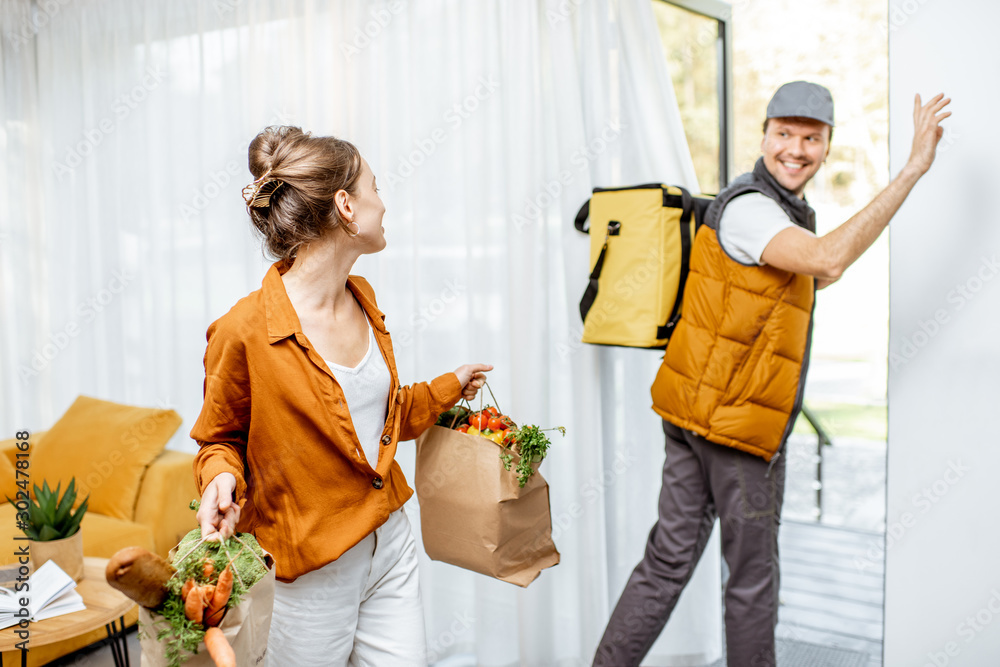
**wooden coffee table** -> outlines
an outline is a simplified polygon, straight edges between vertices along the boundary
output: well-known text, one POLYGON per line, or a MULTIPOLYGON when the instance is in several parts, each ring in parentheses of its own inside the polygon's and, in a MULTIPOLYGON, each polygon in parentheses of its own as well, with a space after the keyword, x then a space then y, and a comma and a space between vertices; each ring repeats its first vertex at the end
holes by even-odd
MULTIPOLYGON (((108 559, 87 557, 85 561, 85 577, 75 589, 82 597, 87 609, 29 624, 28 648, 43 646, 76 637, 104 626, 111 641, 111 649, 116 667, 128 667, 130 663, 126 644, 124 615, 130 611, 136 603, 108 585, 105 576, 108 559)), ((23 640, 14 632, 19 628, 15 626, 0 630, 0 652, 16 650, 14 646, 23 640)), ((27 651, 22 651, 21 660, 22 667, 27 664, 27 651)))

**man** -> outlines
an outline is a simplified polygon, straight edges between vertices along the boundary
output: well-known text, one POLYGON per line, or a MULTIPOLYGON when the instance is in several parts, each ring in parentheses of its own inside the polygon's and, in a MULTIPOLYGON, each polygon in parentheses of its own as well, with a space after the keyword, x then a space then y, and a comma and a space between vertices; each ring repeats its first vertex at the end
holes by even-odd
POLYGON ((664 627, 707 542, 716 517, 720 518, 723 555, 730 572, 724 596, 728 667, 766 667, 776 665, 774 633, 778 617, 778 528, 784 488, 784 446, 800 409, 809 356, 815 290, 831 285, 877 239, 913 187, 933 162, 948 99, 939 94, 923 106, 917 94, 914 111, 915 134, 910 159, 898 175, 869 205, 827 235, 815 236, 815 214, 803 197, 805 187, 827 158, 833 125, 833 100, 827 88, 799 80, 780 87, 768 105, 760 157, 752 172, 741 176, 721 192, 708 210, 694 242, 682 316, 676 327, 652 389, 653 409, 662 417, 667 447, 657 521, 649 536, 644 557, 633 572, 614 611, 595 656, 595 665, 620 667, 638 665, 664 627))

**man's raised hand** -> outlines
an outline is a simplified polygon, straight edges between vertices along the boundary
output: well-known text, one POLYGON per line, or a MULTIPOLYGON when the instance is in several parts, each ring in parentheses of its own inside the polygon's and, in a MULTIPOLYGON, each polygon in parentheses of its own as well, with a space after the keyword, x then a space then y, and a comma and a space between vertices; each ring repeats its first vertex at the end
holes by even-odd
POLYGON ((926 173, 930 168, 935 158, 937 145, 943 135, 944 130, 940 125, 941 121, 950 116, 951 111, 941 112, 951 102, 951 98, 945 98, 941 92, 923 105, 919 94, 915 95, 914 116, 914 134, 913 143, 908 165, 917 170, 919 175, 926 173))

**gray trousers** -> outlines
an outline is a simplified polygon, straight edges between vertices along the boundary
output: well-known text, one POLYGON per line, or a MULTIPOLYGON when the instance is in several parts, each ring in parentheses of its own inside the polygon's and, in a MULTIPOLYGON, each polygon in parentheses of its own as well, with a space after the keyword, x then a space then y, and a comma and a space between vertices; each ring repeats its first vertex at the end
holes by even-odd
POLYGON ((762 458, 710 442, 701 437, 664 421, 666 452, 658 510, 658 520, 650 532, 643 559, 634 570, 609 621, 593 662, 595 666, 619 667, 638 666, 666 624, 707 543, 716 518, 720 518, 722 551, 730 572, 725 591, 725 624, 728 667, 772 667, 776 664, 774 633, 778 618, 779 563, 777 538, 784 487, 785 463, 784 446, 772 466, 762 458))

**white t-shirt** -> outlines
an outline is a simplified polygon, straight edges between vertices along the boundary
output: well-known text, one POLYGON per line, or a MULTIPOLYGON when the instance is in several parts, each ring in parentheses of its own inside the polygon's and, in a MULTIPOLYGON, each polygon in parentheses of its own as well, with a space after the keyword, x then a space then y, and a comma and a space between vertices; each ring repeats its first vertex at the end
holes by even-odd
POLYGON ((778 232, 796 225, 778 204, 771 198, 761 193, 753 192, 734 197, 726 206, 720 219, 718 236, 720 244, 727 253, 742 263, 750 265, 764 265, 761 256, 765 248, 778 232))
POLYGON ((379 350, 370 322, 368 322, 368 350, 362 361, 354 369, 336 364, 328 360, 324 360, 343 390, 353 425, 364 452, 365 457, 373 469, 377 465, 382 433, 385 425, 389 393, 391 385, 391 376, 385 361, 379 350))

